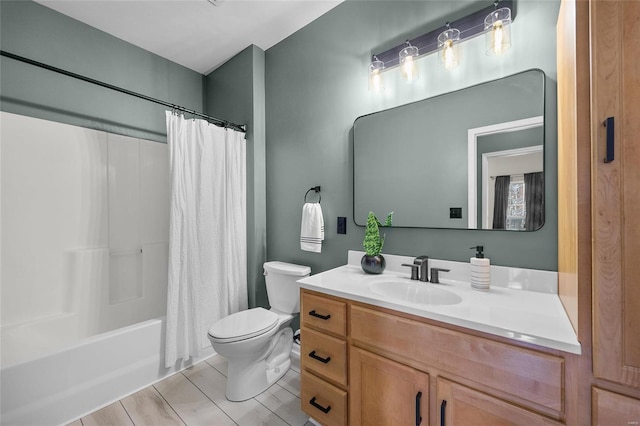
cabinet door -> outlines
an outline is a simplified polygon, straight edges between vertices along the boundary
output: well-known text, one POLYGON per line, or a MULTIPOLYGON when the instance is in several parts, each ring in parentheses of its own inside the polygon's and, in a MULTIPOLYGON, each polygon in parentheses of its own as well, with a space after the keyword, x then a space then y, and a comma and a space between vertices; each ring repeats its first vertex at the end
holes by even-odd
POLYGON ((437 424, 443 426, 462 425, 467 426, 476 425, 480 426, 485 425, 499 426, 514 425, 525 425, 529 426, 542 425, 561 425, 547 418, 472 389, 438 377, 437 382, 437 406, 439 410, 437 414, 437 424))
POLYGON ((593 408, 593 415, 592 424, 595 426, 619 425, 628 426, 640 424, 640 400, 628 397, 600 389, 594 387, 592 390, 593 408))
POLYGON ((594 245, 593 256, 594 298, 593 303, 594 325, 593 366, 595 376, 634 387, 640 387, 640 287, 640 263, 637 258, 640 250, 640 152, 640 49, 640 1, 591 1, 592 63, 592 144, 594 245), (612 161, 606 161, 609 131, 614 134, 614 155, 612 161), (615 122, 607 128, 602 125, 610 116, 615 122))
POLYGON ((429 422, 429 376, 422 372, 355 347, 351 347, 350 360, 349 424, 353 426, 362 425, 375 425, 379 426, 390 425, 420 425, 427 426, 429 422))

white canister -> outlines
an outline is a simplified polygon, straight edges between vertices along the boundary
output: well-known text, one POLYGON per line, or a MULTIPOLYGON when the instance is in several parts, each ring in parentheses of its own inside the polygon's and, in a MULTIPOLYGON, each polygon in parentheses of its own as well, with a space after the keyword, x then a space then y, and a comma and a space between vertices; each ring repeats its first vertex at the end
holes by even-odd
POLYGON ((476 246, 471 248, 476 250, 476 256, 470 259, 470 280, 472 288, 482 291, 489 291, 491 279, 490 274, 490 259, 484 257, 483 246, 476 246))

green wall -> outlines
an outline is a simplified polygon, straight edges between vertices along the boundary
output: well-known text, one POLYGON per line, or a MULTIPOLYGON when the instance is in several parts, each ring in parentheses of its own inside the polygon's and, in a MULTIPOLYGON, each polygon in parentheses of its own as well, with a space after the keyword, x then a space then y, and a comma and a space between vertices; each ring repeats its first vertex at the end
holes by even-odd
POLYGON ((268 258, 305 264, 315 273, 346 263, 347 249, 361 250, 364 229, 354 225, 352 214, 352 124, 357 117, 537 67, 547 74, 546 131, 545 149, 547 208, 546 223, 540 231, 524 233, 489 231, 431 229, 386 229, 385 252, 412 256, 423 254, 436 258, 466 261, 474 254, 469 247, 481 244, 493 264, 552 270, 557 270, 557 202, 556 73, 555 28, 560 1, 549 1, 519 1, 516 19, 512 26, 513 48, 503 58, 484 55, 484 37, 467 40, 461 47, 461 65, 450 74, 437 64, 434 54, 421 59, 421 75, 416 85, 408 85, 396 78, 397 70, 385 73, 386 91, 379 95, 368 91, 367 72, 371 54, 381 51, 461 17, 469 11, 487 6, 488 2, 450 1, 346 1, 266 52, 267 198, 268 258), (322 204, 325 221, 325 239, 321 254, 300 251, 299 228, 304 193, 314 185, 322 185, 322 204), (346 236, 336 234, 336 216, 350 217, 346 236))
MULTIPOLYGON (((34 2, 2 0, 0 4, 0 45, 3 50, 155 98, 199 111, 203 111, 203 76, 199 74, 34 2)), ((152 140, 166 142, 165 107, 3 57, 0 60, 0 108, 4 111, 152 140)))

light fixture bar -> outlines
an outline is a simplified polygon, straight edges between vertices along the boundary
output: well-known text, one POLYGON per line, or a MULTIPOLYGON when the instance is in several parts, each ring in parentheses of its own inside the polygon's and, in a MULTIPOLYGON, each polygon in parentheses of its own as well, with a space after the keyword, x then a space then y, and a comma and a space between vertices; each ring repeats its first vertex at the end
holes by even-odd
MULTIPOLYGON (((491 5, 468 15, 460 19, 450 22, 450 27, 460 29, 460 41, 462 41, 484 33, 484 21, 486 16, 490 13, 495 11, 496 7, 492 1, 491 5)), ((412 46, 418 47, 419 57, 437 51, 438 47, 438 36, 447 29, 447 26, 443 26, 413 39, 408 40, 412 46)), ((407 46, 406 41, 396 46, 383 52, 373 54, 378 60, 383 62, 385 71, 399 65, 399 52, 407 46)), ((501 0, 498 7, 511 9, 511 18, 512 22, 516 19, 515 0, 501 0)))

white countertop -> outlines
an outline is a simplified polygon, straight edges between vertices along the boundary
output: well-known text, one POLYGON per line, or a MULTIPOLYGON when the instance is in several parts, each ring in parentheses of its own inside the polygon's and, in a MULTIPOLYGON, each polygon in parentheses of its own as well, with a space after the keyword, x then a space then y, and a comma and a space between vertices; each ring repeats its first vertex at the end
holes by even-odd
POLYGON ((485 292, 472 289, 468 277, 468 264, 430 259, 429 267, 441 267, 451 269, 451 273, 441 273, 441 285, 410 280, 409 268, 401 267, 400 263, 412 263, 413 258, 402 256, 384 255, 388 265, 382 275, 372 275, 362 272, 359 262, 363 252, 350 251, 347 265, 298 280, 302 288, 361 302, 508 338, 519 341, 576 354, 581 354, 581 347, 557 293, 557 273, 553 272, 491 266, 491 289, 485 292), (461 297, 461 303, 450 305, 430 305, 400 300, 391 300, 375 293, 370 288, 370 284, 391 279, 444 289, 461 297))

